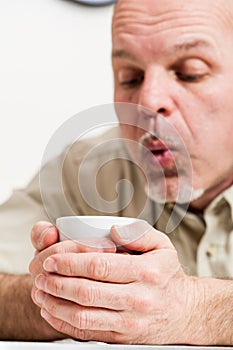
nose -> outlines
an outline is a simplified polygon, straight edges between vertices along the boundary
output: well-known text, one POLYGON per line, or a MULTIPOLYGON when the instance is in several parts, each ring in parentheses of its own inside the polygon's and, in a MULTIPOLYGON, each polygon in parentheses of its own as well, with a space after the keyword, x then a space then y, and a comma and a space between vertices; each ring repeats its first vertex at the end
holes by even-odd
POLYGON ((158 114, 164 117, 168 117, 172 115, 173 111, 174 111, 175 105, 171 91, 171 82, 169 78, 169 74, 163 69, 159 67, 151 67, 145 72, 145 76, 139 92, 138 104, 143 107, 145 114, 145 108, 151 114, 158 114))

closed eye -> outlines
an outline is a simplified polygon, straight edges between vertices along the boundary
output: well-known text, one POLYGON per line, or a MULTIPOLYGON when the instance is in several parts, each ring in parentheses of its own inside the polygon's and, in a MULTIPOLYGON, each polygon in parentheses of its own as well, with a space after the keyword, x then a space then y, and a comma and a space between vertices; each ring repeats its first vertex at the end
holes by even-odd
POLYGON ((178 79, 182 81, 187 82, 193 83, 198 82, 203 78, 203 75, 195 75, 185 74, 178 72, 176 72, 176 75, 178 79))
POLYGON ((144 76, 137 76, 139 77, 134 77, 134 78, 121 81, 120 84, 121 85, 124 87, 129 88, 133 88, 139 85, 143 82, 144 78, 144 76))

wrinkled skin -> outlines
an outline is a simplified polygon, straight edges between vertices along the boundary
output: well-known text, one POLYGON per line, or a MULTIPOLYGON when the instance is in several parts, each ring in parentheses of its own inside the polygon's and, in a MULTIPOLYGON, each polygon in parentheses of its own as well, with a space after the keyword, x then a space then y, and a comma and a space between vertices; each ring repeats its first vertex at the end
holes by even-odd
POLYGON ((193 316, 197 311, 200 302, 204 296, 204 291, 196 278, 185 275, 178 260, 176 250, 166 236, 145 223, 140 229, 146 233, 134 243, 129 234, 136 229, 130 225, 126 229, 117 232, 114 226, 111 230, 112 239, 118 244, 122 244, 129 249, 143 253, 139 255, 121 254, 115 253, 113 242, 107 252, 101 253, 87 247, 77 248, 73 242, 61 242, 46 248, 47 244, 57 235, 55 226, 43 235, 49 235, 50 239, 43 239, 45 249, 39 254, 39 250, 44 247, 38 244, 36 237, 32 234, 32 240, 37 252, 30 266, 30 271, 35 280, 35 285, 32 291, 32 297, 34 301, 41 309, 41 315, 58 331, 78 339, 103 341, 112 343, 147 344, 165 344, 190 341, 192 334, 192 342, 196 342, 202 330, 202 323, 193 316))

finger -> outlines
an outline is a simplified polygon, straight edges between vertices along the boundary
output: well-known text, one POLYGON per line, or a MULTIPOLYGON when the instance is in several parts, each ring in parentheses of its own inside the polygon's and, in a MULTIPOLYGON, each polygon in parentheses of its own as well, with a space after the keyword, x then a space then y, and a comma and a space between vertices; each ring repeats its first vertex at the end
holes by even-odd
POLYGON ((41 316, 56 330, 64 334, 66 334, 70 337, 78 340, 89 341, 97 341, 109 343, 125 343, 125 338, 126 337, 121 334, 111 331, 104 331, 86 330, 80 329, 60 319, 53 316, 44 309, 42 309, 41 312, 41 316))
POLYGON ((113 330, 119 332, 123 332, 125 328, 124 320, 120 312, 101 308, 88 307, 84 307, 73 302, 51 296, 51 295, 44 293, 40 291, 36 291, 35 297, 38 303, 40 302, 43 309, 45 310, 52 316, 68 323, 77 328, 84 330, 100 330, 109 331, 113 330))
POLYGON ((48 222, 44 221, 41 221, 36 223, 33 227, 31 231, 31 239, 32 243, 36 250, 40 251, 58 242, 59 237, 58 232, 55 226, 48 222))
MULTIPOLYGON (((109 283, 105 283, 97 281, 80 278, 65 277, 51 274, 41 274, 36 277, 35 284, 36 288, 56 297, 57 297, 72 301, 80 305, 87 306, 106 308, 120 311, 128 309, 136 309, 136 305, 135 300, 136 290, 132 290, 131 284, 127 285, 109 283)), ((138 308, 141 308, 143 303, 145 307, 146 297, 137 298, 138 302, 138 308)))
POLYGON ((46 258, 47 258, 51 255, 59 253, 60 254, 64 254, 72 252, 78 254, 76 253, 97 252, 106 252, 115 253, 116 247, 113 241, 106 238, 98 242, 98 246, 93 244, 94 245, 85 245, 85 243, 77 243, 74 241, 69 240, 57 243, 46 249, 42 251, 34 257, 29 266, 29 270, 32 275, 37 275, 44 271, 43 264, 46 258))
POLYGON ((117 245, 121 245, 129 250, 134 251, 147 252, 160 249, 174 249, 174 247, 169 239, 166 235, 150 226, 147 222, 142 221, 140 222, 136 222, 128 225, 120 226, 113 226, 110 231, 110 235, 117 245))
POLYGON ((37 306, 41 306, 39 305, 38 305, 37 301, 35 297, 35 294, 38 289, 34 286, 36 285, 33 285, 31 292, 31 297, 33 301, 37 306))
POLYGON ((69 252, 73 252, 77 253, 80 251, 80 247, 72 241, 63 241, 65 242, 60 242, 42 251, 33 258, 29 266, 29 270, 32 275, 37 275, 42 272, 44 271, 43 266, 44 260, 49 256, 54 254, 59 253, 63 254, 69 252))
POLYGON ((77 276, 95 280, 122 283, 130 283, 138 279, 138 272, 140 268, 140 260, 136 256, 119 254, 105 253, 94 253, 78 254, 69 253, 65 254, 56 254, 45 260, 43 267, 45 271, 57 273, 66 276, 77 276))

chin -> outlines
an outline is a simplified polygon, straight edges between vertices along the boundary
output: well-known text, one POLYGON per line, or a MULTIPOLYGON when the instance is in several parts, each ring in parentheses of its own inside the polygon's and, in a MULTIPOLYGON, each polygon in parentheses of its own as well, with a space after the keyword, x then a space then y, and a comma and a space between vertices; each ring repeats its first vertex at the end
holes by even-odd
POLYGON ((162 204, 169 203, 188 204, 193 201, 201 197, 205 191, 200 188, 195 190, 190 183, 190 180, 185 177, 179 178, 175 177, 173 178, 169 177, 162 181, 158 180, 146 184, 145 189, 146 194, 151 200, 162 204))

